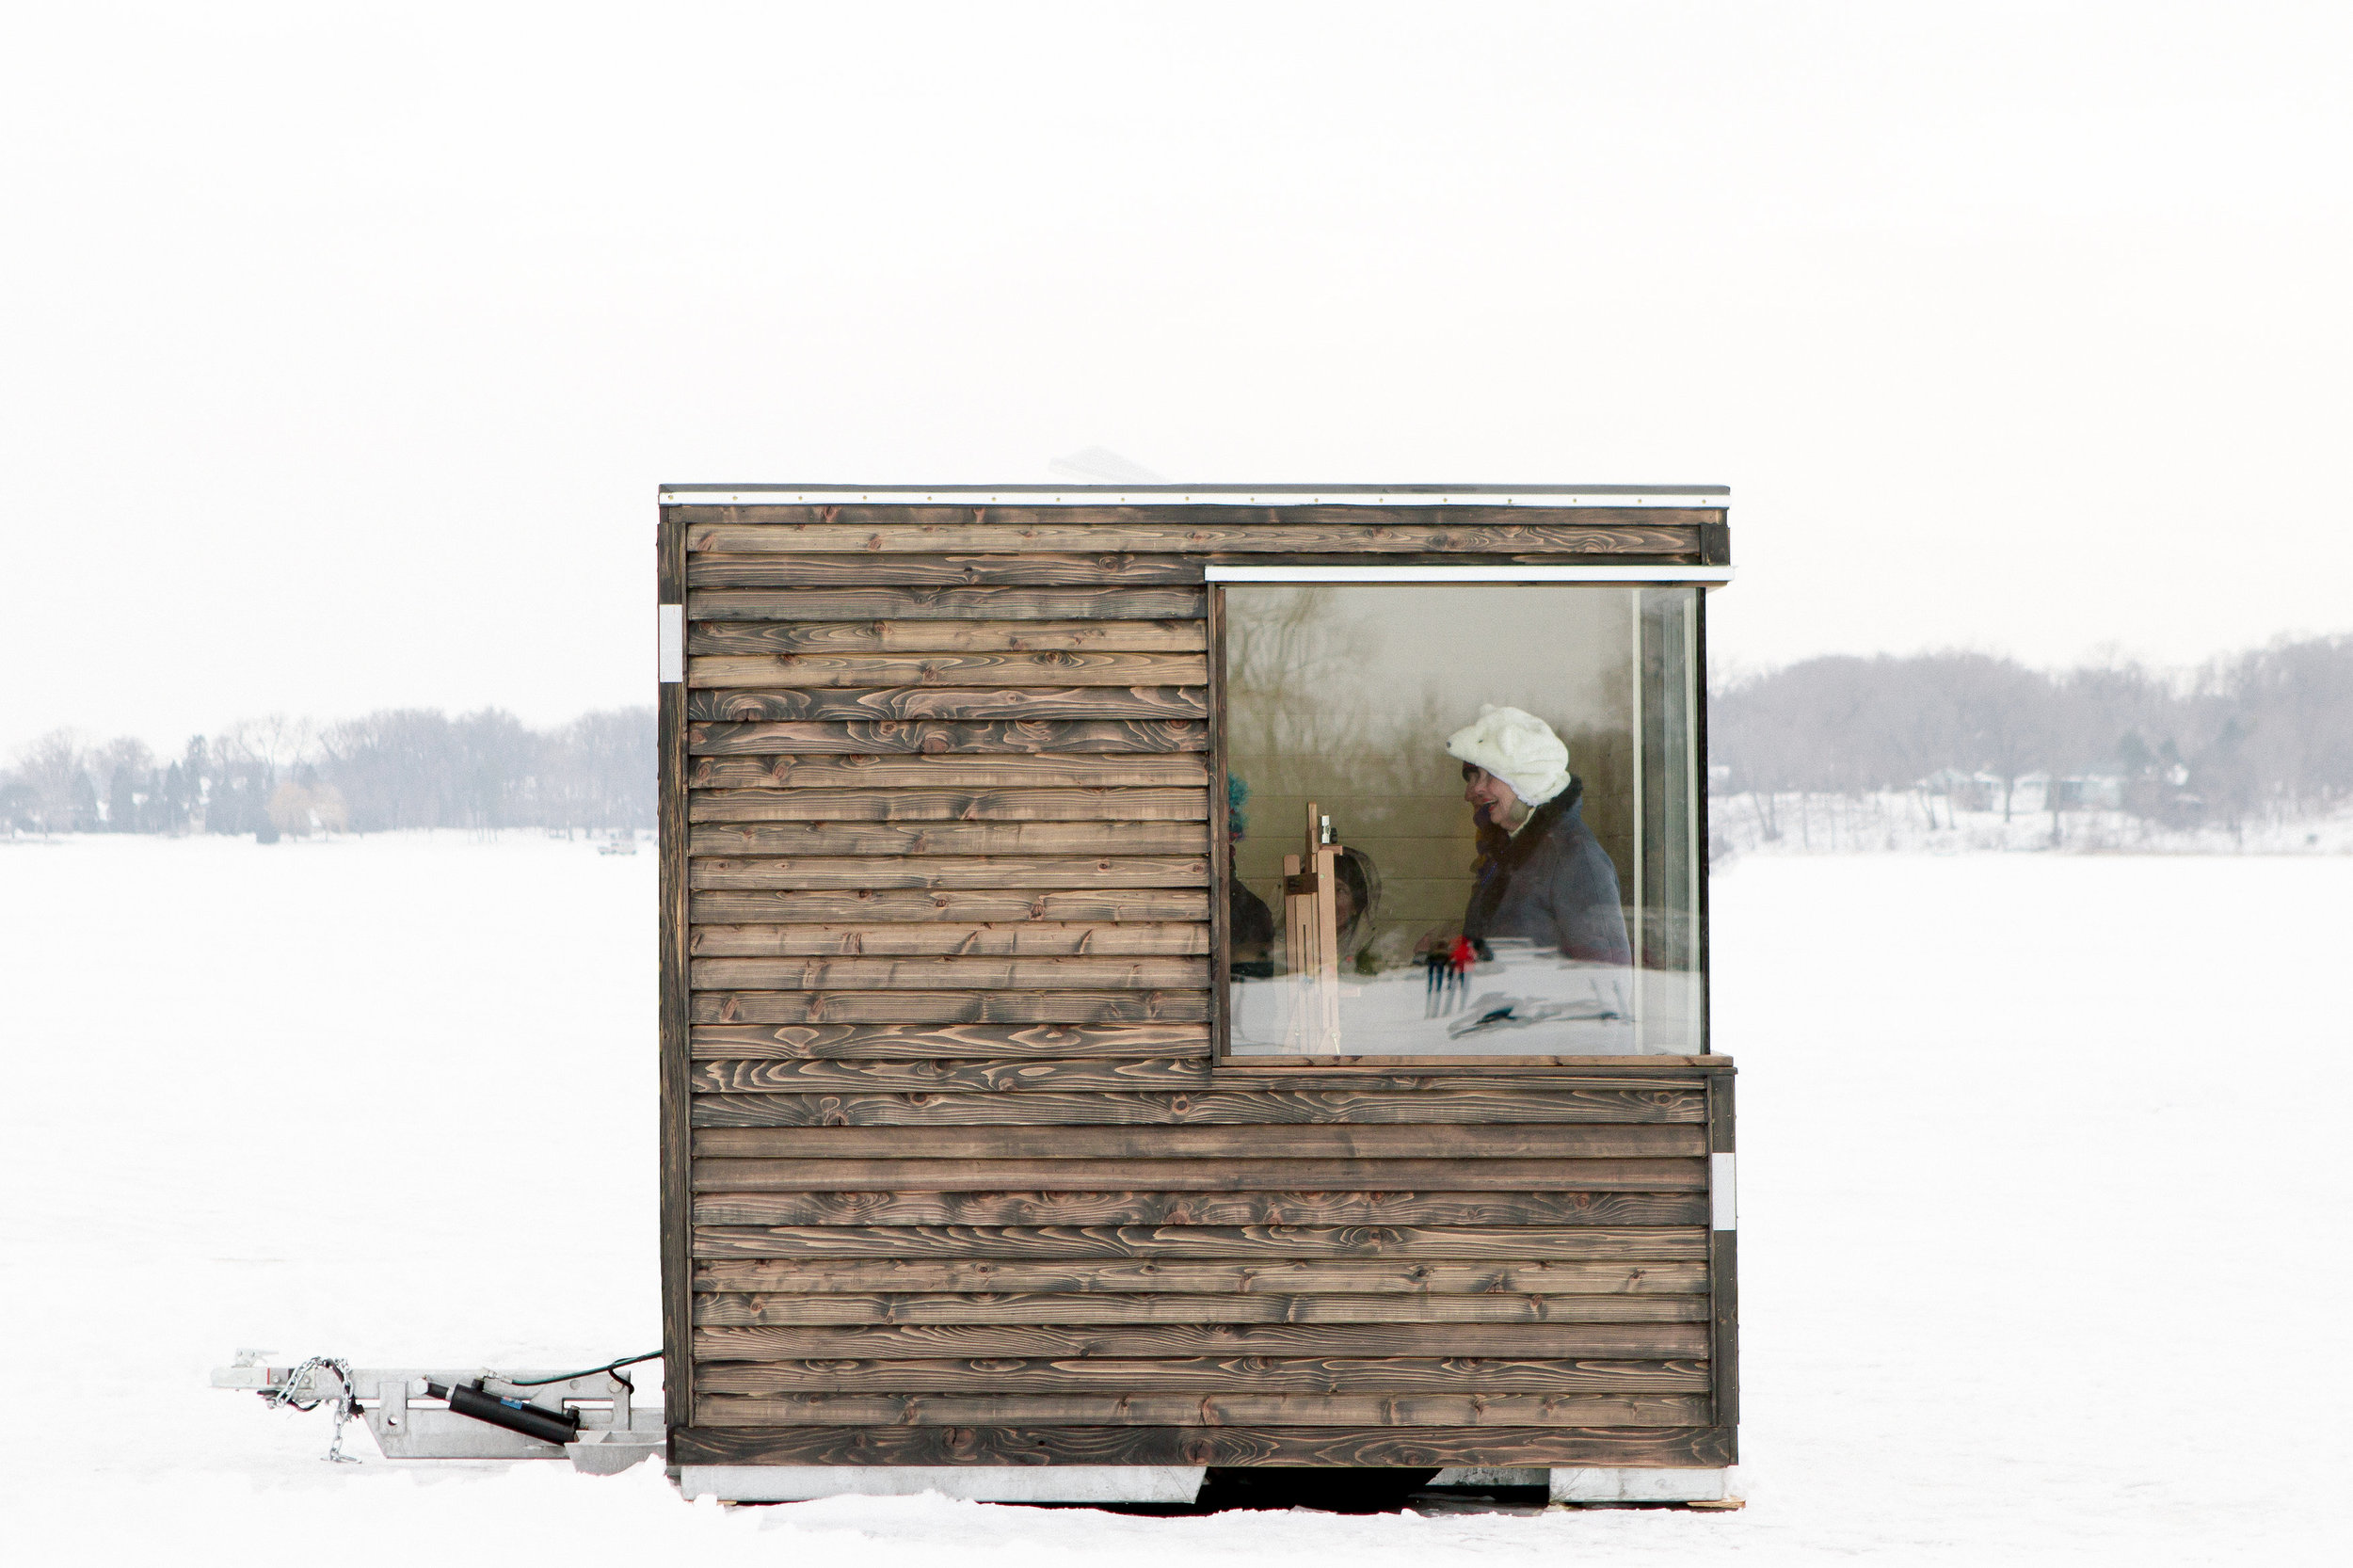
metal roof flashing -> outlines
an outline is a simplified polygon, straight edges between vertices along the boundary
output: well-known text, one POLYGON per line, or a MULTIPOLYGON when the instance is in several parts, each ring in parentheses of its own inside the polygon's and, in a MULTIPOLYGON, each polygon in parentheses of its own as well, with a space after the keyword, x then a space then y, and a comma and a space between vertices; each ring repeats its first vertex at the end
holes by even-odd
POLYGON ((1731 504, 1728 486, 1287 485, 1021 486, 671 485, 659 488, 661 505, 961 504, 1044 506, 1060 505, 1442 505, 1636 508, 1724 508, 1731 504))

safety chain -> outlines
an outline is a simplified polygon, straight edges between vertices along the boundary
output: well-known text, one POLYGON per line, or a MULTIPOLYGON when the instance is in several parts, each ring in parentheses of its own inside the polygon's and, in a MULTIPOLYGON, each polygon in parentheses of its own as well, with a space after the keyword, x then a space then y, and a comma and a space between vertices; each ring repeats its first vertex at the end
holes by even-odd
POLYGON ((360 1464, 360 1459, 341 1453, 345 1424, 359 1415, 360 1409, 354 1387, 354 1375, 348 1362, 341 1358, 312 1356, 292 1370, 281 1387, 264 1391, 264 1399, 273 1408, 290 1407, 306 1413, 324 1401, 326 1397, 309 1385, 318 1371, 333 1371, 343 1390, 334 1406, 334 1430, 329 1448, 323 1458, 328 1463, 360 1464), (307 1401, 302 1397, 307 1388, 311 1395, 307 1401))

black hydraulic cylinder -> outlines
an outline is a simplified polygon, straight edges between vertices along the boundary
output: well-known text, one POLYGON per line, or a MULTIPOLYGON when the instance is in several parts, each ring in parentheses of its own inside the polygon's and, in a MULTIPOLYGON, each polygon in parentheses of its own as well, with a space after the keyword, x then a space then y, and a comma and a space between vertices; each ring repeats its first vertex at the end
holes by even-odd
POLYGON ((428 1382, 425 1387, 429 1396, 446 1400, 451 1409, 461 1415, 552 1444, 567 1445, 577 1441, 581 1417, 571 1410, 559 1413, 520 1400, 491 1395, 477 1383, 449 1387, 428 1382))

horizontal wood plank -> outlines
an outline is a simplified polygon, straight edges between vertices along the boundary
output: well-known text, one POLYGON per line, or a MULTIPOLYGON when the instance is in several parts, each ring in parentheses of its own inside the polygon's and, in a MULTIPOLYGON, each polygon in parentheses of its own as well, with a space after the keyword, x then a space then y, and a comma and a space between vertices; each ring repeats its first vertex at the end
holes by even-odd
POLYGON ((700 722, 687 725, 687 749, 692 756, 739 756, 771 754, 872 755, 955 752, 991 754, 1205 752, 1208 748, 1208 724, 1198 720, 1112 719, 962 721, 928 719, 887 719, 869 722, 802 721, 700 722))
POLYGON ((859 1361, 814 1360, 696 1366, 696 1394, 755 1396, 832 1393, 1139 1393, 1262 1394, 1298 1393, 1596 1394, 1708 1394, 1708 1364, 1703 1361, 1557 1361, 1537 1359, 1408 1357, 1372 1358, 1247 1356, 1218 1359, 1012 1358, 859 1361))
POLYGON ((676 1464, 936 1465, 1164 1464, 1226 1466, 1320 1465, 1423 1468, 1455 1466, 1679 1467, 1720 1468, 1733 1463, 1733 1432, 1718 1428, 1425 1427, 1414 1430, 1216 1426, 1031 1428, 921 1426, 696 1427, 674 1429, 669 1458, 676 1464))
MULTIPOLYGON (((1209 1054, 1209 1030, 1205 1023, 1160 1023, 1090 1027, 1053 1025, 704 1025, 690 1031, 690 1055, 726 1064, 696 1080, 704 1089, 766 1086, 746 1076, 738 1063, 819 1059, 863 1061, 928 1061, 941 1059, 1033 1058, 1044 1059, 1201 1057, 1209 1054)), ((838 1094, 814 1096, 830 1102, 844 1125, 859 1125, 846 1098, 838 1094)), ((929 1100, 930 1096, 860 1095, 855 1097, 900 1101, 929 1100)))
MULTIPOLYGON (((965 1358, 1209 1357, 1223 1359, 1300 1356, 1344 1358, 1418 1356, 1448 1358, 1586 1359, 1705 1365, 1705 1327, 1697 1321, 1387 1323, 1384 1322, 1260 1322, 1101 1324, 1097 1325, 936 1324, 846 1326, 761 1326, 743 1321, 744 1302, 762 1298, 700 1296, 693 1349, 697 1363, 768 1362, 796 1359, 872 1361, 965 1358)), ((1693 1297, 1602 1298, 1610 1304, 1669 1309, 1693 1297)))
POLYGON ((1702 1395, 1489 1395, 1416 1393, 1370 1395, 1248 1394, 1173 1395, 991 1394, 697 1396, 693 1403, 696 1425, 971 1426, 982 1422, 1165 1425, 1191 1420, 1208 1426, 1237 1424, 1366 1427, 1473 1426, 1666 1427, 1698 1425, 1709 1419, 1712 1402, 1702 1395))
MULTIPOLYGON (((1207 685, 1208 670, 1205 653, 1144 653, 1089 650, 901 653, 824 652, 704 654, 689 657, 686 682, 692 688, 808 689, 1054 688, 1079 689, 1191 688, 1207 685)), ((759 716, 825 716, 777 713, 759 716)))
MULTIPOLYGON (((988 585, 1017 585, 1037 587, 1190 585, 1203 583, 1202 562, 1185 555, 1053 552, 1014 554, 743 553, 697 552, 688 557, 687 583, 692 589, 823 587, 858 588, 886 585, 946 588, 988 585)), ((695 606, 693 618, 708 618, 700 606, 695 606)))
POLYGON ((904 521, 702 524, 688 527, 689 550, 696 554, 857 554, 887 558, 918 553, 957 557, 985 553, 1258 554, 1363 553, 1559 554, 1567 556, 1670 555, 1698 552, 1698 518, 1721 515, 1629 508, 1557 509, 1547 520, 1534 521, 1525 508, 1448 508, 1374 517, 1332 508, 1314 520, 1299 514, 1273 519, 1171 514, 1081 521, 1034 509, 992 509, 987 520, 920 523, 904 521))
MULTIPOLYGON (((829 1058, 797 1058, 741 1064, 727 1076, 734 1081, 755 1081, 781 1092, 806 1094, 841 1091, 977 1095, 1043 1091, 1056 1092, 1144 1091, 1169 1093, 1203 1089, 1210 1080, 1210 1063, 1197 1056, 1176 1058, 954 1060, 847 1060, 829 1058)), ((691 1068, 690 1087, 701 1093, 717 1090, 721 1081, 709 1062, 696 1062, 691 1068)))
POLYGON ((1086 685, 972 687, 941 685, 875 689, 738 690, 695 690, 686 698, 690 721, 819 721, 855 723, 872 721, 1190 721, 1204 718, 1208 711, 1204 687, 1086 685))
POLYGON ((804 789, 894 791, 1160 788, 1206 792, 1209 775, 1206 757, 1186 754, 1061 756, 1023 754, 778 755, 697 758, 688 763, 687 783, 697 792, 719 789, 804 789))
MULTIPOLYGON (((697 1050, 711 1064, 696 1073, 697 1092, 728 1094, 732 1100, 723 1116, 715 1112, 704 1125, 745 1127, 951 1127, 986 1125, 1036 1127, 1188 1125, 1432 1124, 1468 1125, 1529 1123, 1687 1122, 1694 1119, 1639 1106, 1651 1114, 1625 1114, 1607 1103, 1607 1091, 1516 1095, 1428 1091, 1416 1094, 1212 1091, 1164 1096, 1088 1094, 1052 1096, 1032 1092, 1013 1102, 991 1095, 947 1094, 852 1096, 770 1092, 761 1064, 780 1057, 728 1059, 697 1050)), ((1117 1042, 1096 1054, 1144 1055, 1141 1043, 1117 1042)))
MULTIPOLYGON (((690 1024, 1025 1024, 1201 1023, 1209 1019, 1209 993, 1203 991, 808 991, 698 992, 690 998, 690 1024)), ((921 1088, 921 1080, 891 1068, 913 1068, 918 1064, 833 1064, 843 1080, 897 1088, 921 1088)), ((940 1080, 941 1087, 983 1087, 979 1078, 1000 1076, 951 1063, 957 1076, 940 1080)), ((1166 1085, 1198 1079, 1198 1066, 1148 1080, 1166 1085)), ((1095 1082, 1096 1074, 1063 1073, 1061 1088, 1080 1080, 1095 1082)), ((1020 1075, 1010 1071, 997 1087, 1018 1087, 1020 1075)), ((836 1081, 827 1075, 810 1072, 800 1082, 836 1081)), ((1140 1076, 1126 1086, 1139 1086, 1147 1080, 1140 1076)), ((1103 1088, 1123 1085, 1102 1080, 1103 1088)), ((1034 1080, 1051 1081, 1050 1073, 1034 1080)))
POLYGON ((699 1224, 766 1225, 1292 1225, 1690 1226, 1709 1223, 1705 1194, 1688 1192, 801 1192, 766 1193, 704 1192, 694 1199, 693 1217, 699 1224))
MULTIPOLYGON (((695 1160, 693 1187, 696 1192, 869 1191, 979 1192, 1049 1191, 1102 1192, 1125 1189, 1209 1192, 1295 1191, 1455 1191, 1652 1192, 1705 1191, 1706 1164, 1703 1160, 1338 1160, 1262 1158, 1248 1160, 897 1160, 698 1158, 695 1160)), ((733 1130, 705 1128, 696 1136, 733 1130)))
POLYGON ((695 1256, 713 1258, 969 1260, 1366 1258, 1417 1263, 1433 1260, 1637 1261, 1706 1261, 1709 1233, 1699 1227, 1192 1225, 993 1226, 754 1225, 701 1223, 694 1232, 695 1256))
POLYGON ((1358 1293, 1320 1296, 1182 1294, 973 1293, 934 1294, 821 1294, 725 1290, 696 1295, 697 1323, 747 1326, 1025 1325, 1029 1326, 1273 1324, 1302 1326, 1365 1324, 1556 1324, 1636 1323, 1673 1326, 1679 1337, 1645 1337, 1641 1342, 1673 1348, 1625 1351, 1626 1354, 1705 1355, 1709 1342, 1706 1295, 1642 1294, 1570 1295, 1358 1293))
MULTIPOLYGON (((731 1061, 699 1049, 694 1054, 711 1061, 694 1080, 700 1091, 732 1093, 740 1098, 727 1125, 748 1127, 922 1127, 992 1125, 1055 1127, 1096 1125, 1511 1124, 1514 1123, 1698 1122, 1678 1106, 1645 1103, 1681 1097, 1666 1093, 1616 1096, 1598 1090, 1518 1095, 1435 1090, 1409 1094, 1212 1090, 1176 1095, 1028 1093, 1012 1101, 993 1095, 844 1095, 769 1094, 756 1100, 742 1097, 764 1093, 761 1062, 779 1059, 776 1054, 731 1061)), ((1174 1054, 1142 1048, 1142 1042, 1114 1041, 1106 1055, 1174 1054)), ((962 1049, 929 1052, 936 1056, 975 1054, 962 1049)))
POLYGON ((1041 891, 1053 889, 1204 886, 1209 878, 1206 856, 1196 854, 1104 855, 867 856, 698 857, 689 862, 690 887, 695 890, 851 890, 984 888, 1041 891))
POLYGON ((927 1294, 948 1292, 1232 1294, 1470 1294, 1486 1295, 1696 1294, 1708 1288, 1705 1262, 1480 1262, 1358 1260, 1250 1261, 1177 1259, 1061 1261, 978 1259, 829 1259, 720 1258, 702 1256, 698 1238, 694 1289, 768 1292, 927 1294))
POLYGON ((763 822, 892 823, 1176 823, 1207 820, 1207 791, 1197 788, 937 790, 893 789, 748 788, 693 791, 688 799, 688 818, 691 823, 760 823, 763 822))
POLYGON ((1478 1125, 1409 1123, 1363 1125, 1323 1123, 1261 1126, 930 1126, 914 1129, 893 1127, 704 1127, 693 1135, 694 1153, 702 1158, 884 1160, 915 1157, 930 1160, 1243 1160, 1270 1159, 1460 1160, 1470 1164, 1496 1160, 1700 1160, 1706 1155, 1705 1128, 1699 1125, 1552 1123, 1478 1125))
POLYGON ((1211 982, 1208 963, 1200 957, 1142 957, 1112 954, 1045 956, 1001 956, 981 955, 698 959, 690 965, 690 984, 696 990, 760 990, 1119 989, 1206 989, 1211 982))
POLYGON ((946 923, 1203 921, 1209 917, 1208 891, 1195 888, 1084 888, 1063 889, 892 889, 888 888, 744 889, 696 892, 690 897, 689 915, 694 924, 941 922, 946 923))
POLYGON ((770 589, 706 588, 688 594, 687 611, 689 621, 939 621, 1200 620, 1206 616, 1206 593, 1200 585, 1112 586, 940 586, 856 584, 770 589))
POLYGON ((1020 621, 994 620, 905 620, 877 618, 842 622, 778 621, 696 621, 688 624, 688 656, 775 657, 971 653, 1199 653, 1207 649, 1207 624, 1201 619, 1020 621))
POLYGON ((938 923, 700 925, 690 928, 689 955, 696 958, 884 957, 888 956, 1023 956, 1201 955, 1209 951, 1209 926, 1198 922, 1097 923, 1019 921, 980 925, 938 923))
POLYGON ((1121 823, 1086 821, 1015 822, 878 823, 814 821, 702 824, 690 828, 688 855, 699 857, 1021 856, 1121 857, 1157 856, 1207 856, 1209 826, 1199 820, 1121 823))

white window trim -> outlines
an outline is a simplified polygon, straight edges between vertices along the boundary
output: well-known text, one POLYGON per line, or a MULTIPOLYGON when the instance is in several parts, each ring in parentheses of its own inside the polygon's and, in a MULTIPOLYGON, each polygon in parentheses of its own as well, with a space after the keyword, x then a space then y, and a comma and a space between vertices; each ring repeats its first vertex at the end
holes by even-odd
POLYGON ((1575 583, 1642 585, 1680 585, 1721 586, 1734 580, 1732 567, 1596 565, 1523 566, 1506 565, 1471 567, 1391 565, 1376 566, 1253 566, 1209 565, 1204 568, 1207 583, 1305 584, 1490 583, 1575 583))

